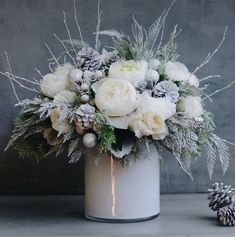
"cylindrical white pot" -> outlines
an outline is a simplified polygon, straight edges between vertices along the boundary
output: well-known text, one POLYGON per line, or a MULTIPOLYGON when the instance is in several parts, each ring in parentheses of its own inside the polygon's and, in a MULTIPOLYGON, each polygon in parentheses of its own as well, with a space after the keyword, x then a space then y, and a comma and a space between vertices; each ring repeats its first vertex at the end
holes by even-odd
POLYGON ((159 181, 160 177, 159 160, 158 154, 155 146, 150 144, 149 152, 146 149, 145 157, 142 157, 124 168, 121 164, 109 154, 107 153, 102 154, 97 164, 95 161, 97 154, 97 150, 91 150, 86 153, 85 162, 85 216, 89 219, 108 222, 132 222, 150 219, 158 216, 160 212, 160 190, 159 181))

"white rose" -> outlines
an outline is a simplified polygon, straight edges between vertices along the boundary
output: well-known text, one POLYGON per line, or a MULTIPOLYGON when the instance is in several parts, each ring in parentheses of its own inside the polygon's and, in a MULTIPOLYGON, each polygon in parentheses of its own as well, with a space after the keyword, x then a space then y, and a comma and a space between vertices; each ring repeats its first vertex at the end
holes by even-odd
POLYGON ((186 97, 181 99, 182 106, 183 108, 183 112, 184 112, 190 116, 194 118, 199 118, 203 113, 203 108, 201 102, 201 98, 196 96, 188 96, 186 97))
POLYGON ((134 84, 138 84, 141 81, 145 80, 145 76, 148 68, 148 64, 147 62, 143 60, 139 61, 130 60, 128 61, 118 61, 112 64, 111 65, 109 71, 109 78, 118 79, 122 79, 130 82, 134 84))
POLYGON ((68 90, 63 90, 58 92, 57 92, 55 96, 54 97, 54 98, 53 102, 56 103, 67 103, 72 104, 76 102, 77 100, 78 102, 78 97, 76 93, 74 92, 72 92, 68 90))
POLYGON ((169 80, 176 81, 187 82, 191 85, 198 87, 199 85, 199 81, 197 77, 193 74, 191 74, 187 67, 183 64, 179 62, 172 62, 170 61, 165 64, 165 71, 168 76, 171 79, 169 80))
POLYGON ((41 81, 40 84, 41 92, 45 95, 52 98, 55 96, 58 91, 65 90, 69 88, 70 86, 70 82, 68 78, 68 75, 71 69, 73 69, 73 66, 70 64, 65 64, 62 66, 58 66, 54 73, 50 73, 45 75, 41 81))
POLYGON ((137 96, 136 91, 133 85, 129 82, 124 80, 118 79, 112 79, 106 78, 101 85, 97 88, 96 87, 95 103, 98 108, 100 111, 104 111, 108 116, 125 116, 131 113, 135 110, 136 106, 137 96))
POLYGON ((131 130, 135 132, 135 135, 139 138, 143 136, 148 136, 152 135, 153 140, 157 140, 164 139, 168 134, 168 129, 164 121, 176 113, 176 105, 172 103, 166 98, 155 98, 151 97, 145 92, 139 96, 138 103, 137 111, 130 116, 129 121, 129 126, 131 130))

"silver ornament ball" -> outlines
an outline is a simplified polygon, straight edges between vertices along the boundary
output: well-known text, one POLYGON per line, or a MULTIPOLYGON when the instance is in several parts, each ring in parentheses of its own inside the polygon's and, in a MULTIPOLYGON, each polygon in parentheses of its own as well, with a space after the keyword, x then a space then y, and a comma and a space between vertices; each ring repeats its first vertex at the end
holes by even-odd
POLYGON ((153 70, 157 70, 159 67, 161 63, 159 60, 155 59, 151 59, 148 63, 148 67, 153 70))
POLYGON ((83 73, 82 70, 78 69, 72 69, 69 74, 69 78, 71 82, 76 82, 81 81, 83 73))
POLYGON ((84 147, 89 148, 93 148, 97 143, 97 138, 95 134, 93 133, 87 133, 83 136, 82 140, 82 144, 83 142, 84 147))
POLYGON ((150 69, 148 69, 146 75, 146 79, 145 77, 146 81, 148 81, 157 82, 159 79, 159 75, 157 71, 150 69))
POLYGON ((89 81, 92 80, 93 74, 94 76, 93 72, 87 70, 85 71, 84 72, 83 76, 85 80, 85 81, 89 81))
POLYGON ((95 73, 95 77, 96 79, 100 79, 100 78, 104 77, 103 72, 101 70, 97 70, 95 73))
POLYGON ((85 94, 81 96, 80 99, 82 103, 87 103, 89 100, 89 95, 85 94))
POLYGON ((89 85, 86 83, 81 84, 81 87, 80 87, 82 91, 87 92, 89 89, 89 85))

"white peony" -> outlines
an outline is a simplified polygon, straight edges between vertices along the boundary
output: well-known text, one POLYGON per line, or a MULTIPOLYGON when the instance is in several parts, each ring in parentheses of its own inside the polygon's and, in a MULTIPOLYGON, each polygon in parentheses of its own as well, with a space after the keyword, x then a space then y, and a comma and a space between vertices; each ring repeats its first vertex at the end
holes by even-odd
POLYGON ((70 82, 68 78, 68 75, 71 69, 73 69, 73 66, 70 64, 65 64, 62 66, 58 66, 54 73, 50 73, 45 75, 41 81, 40 84, 41 92, 45 95, 52 98, 55 96, 58 91, 65 90, 69 88, 70 86, 70 82))
POLYGON ((179 62, 172 62, 170 61, 165 64, 165 71, 168 76, 171 79, 169 80, 176 81, 187 82, 191 85, 198 87, 199 85, 199 81, 197 77, 193 74, 191 74, 187 67, 183 64, 179 62))
POLYGON ((131 82, 131 83, 136 85, 137 84, 141 81, 145 80, 145 76, 148 68, 148 64, 147 62, 143 60, 139 61, 130 60, 128 61, 118 61, 112 64, 111 65, 109 71, 109 78, 116 79, 122 79, 131 82))
POLYGON ((203 108, 201 102, 201 98, 196 96, 188 96, 186 97, 181 99, 181 105, 183 108, 183 112, 184 112, 188 115, 194 118, 199 118, 203 113, 203 108))
POLYGON ((78 102, 78 97, 76 93, 74 92, 72 92, 68 90, 63 90, 58 92, 57 92, 55 96, 54 97, 54 98, 53 102, 56 103, 67 103, 72 104, 76 102, 77 100, 78 102))
POLYGON ((143 136, 149 136, 151 135, 154 140, 160 140, 165 138, 168 134, 168 129, 164 121, 176 113, 176 105, 165 98, 155 98, 151 97, 145 92, 139 95, 138 102, 137 111, 130 116, 129 121, 129 126, 131 130, 135 132, 135 135, 139 138, 143 136))
POLYGON ((134 87, 130 82, 120 79, 113 79, 107 78, 98 82, 97 84, 93 85, 93 88, 96 93, 95 98, 95 103, 98 108, 100 111, 104 111, 108 116, 125 116, 131 113, 135 110, 136 106, 137 96, 136 91, 134 87))

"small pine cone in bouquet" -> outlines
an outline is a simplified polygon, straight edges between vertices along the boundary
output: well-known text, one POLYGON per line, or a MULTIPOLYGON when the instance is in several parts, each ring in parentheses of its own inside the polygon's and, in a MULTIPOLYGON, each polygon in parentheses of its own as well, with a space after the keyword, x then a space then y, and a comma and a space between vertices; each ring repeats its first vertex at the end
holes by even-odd
POLYGON ((75 122, 76 132, 81 135, 85 133, 85 131, 91 128, 93 123, 93 121, 95 117, 95 107, 94 107, 89 104, 84 104, 80 106, 79 106, 75 112, 75 122))

